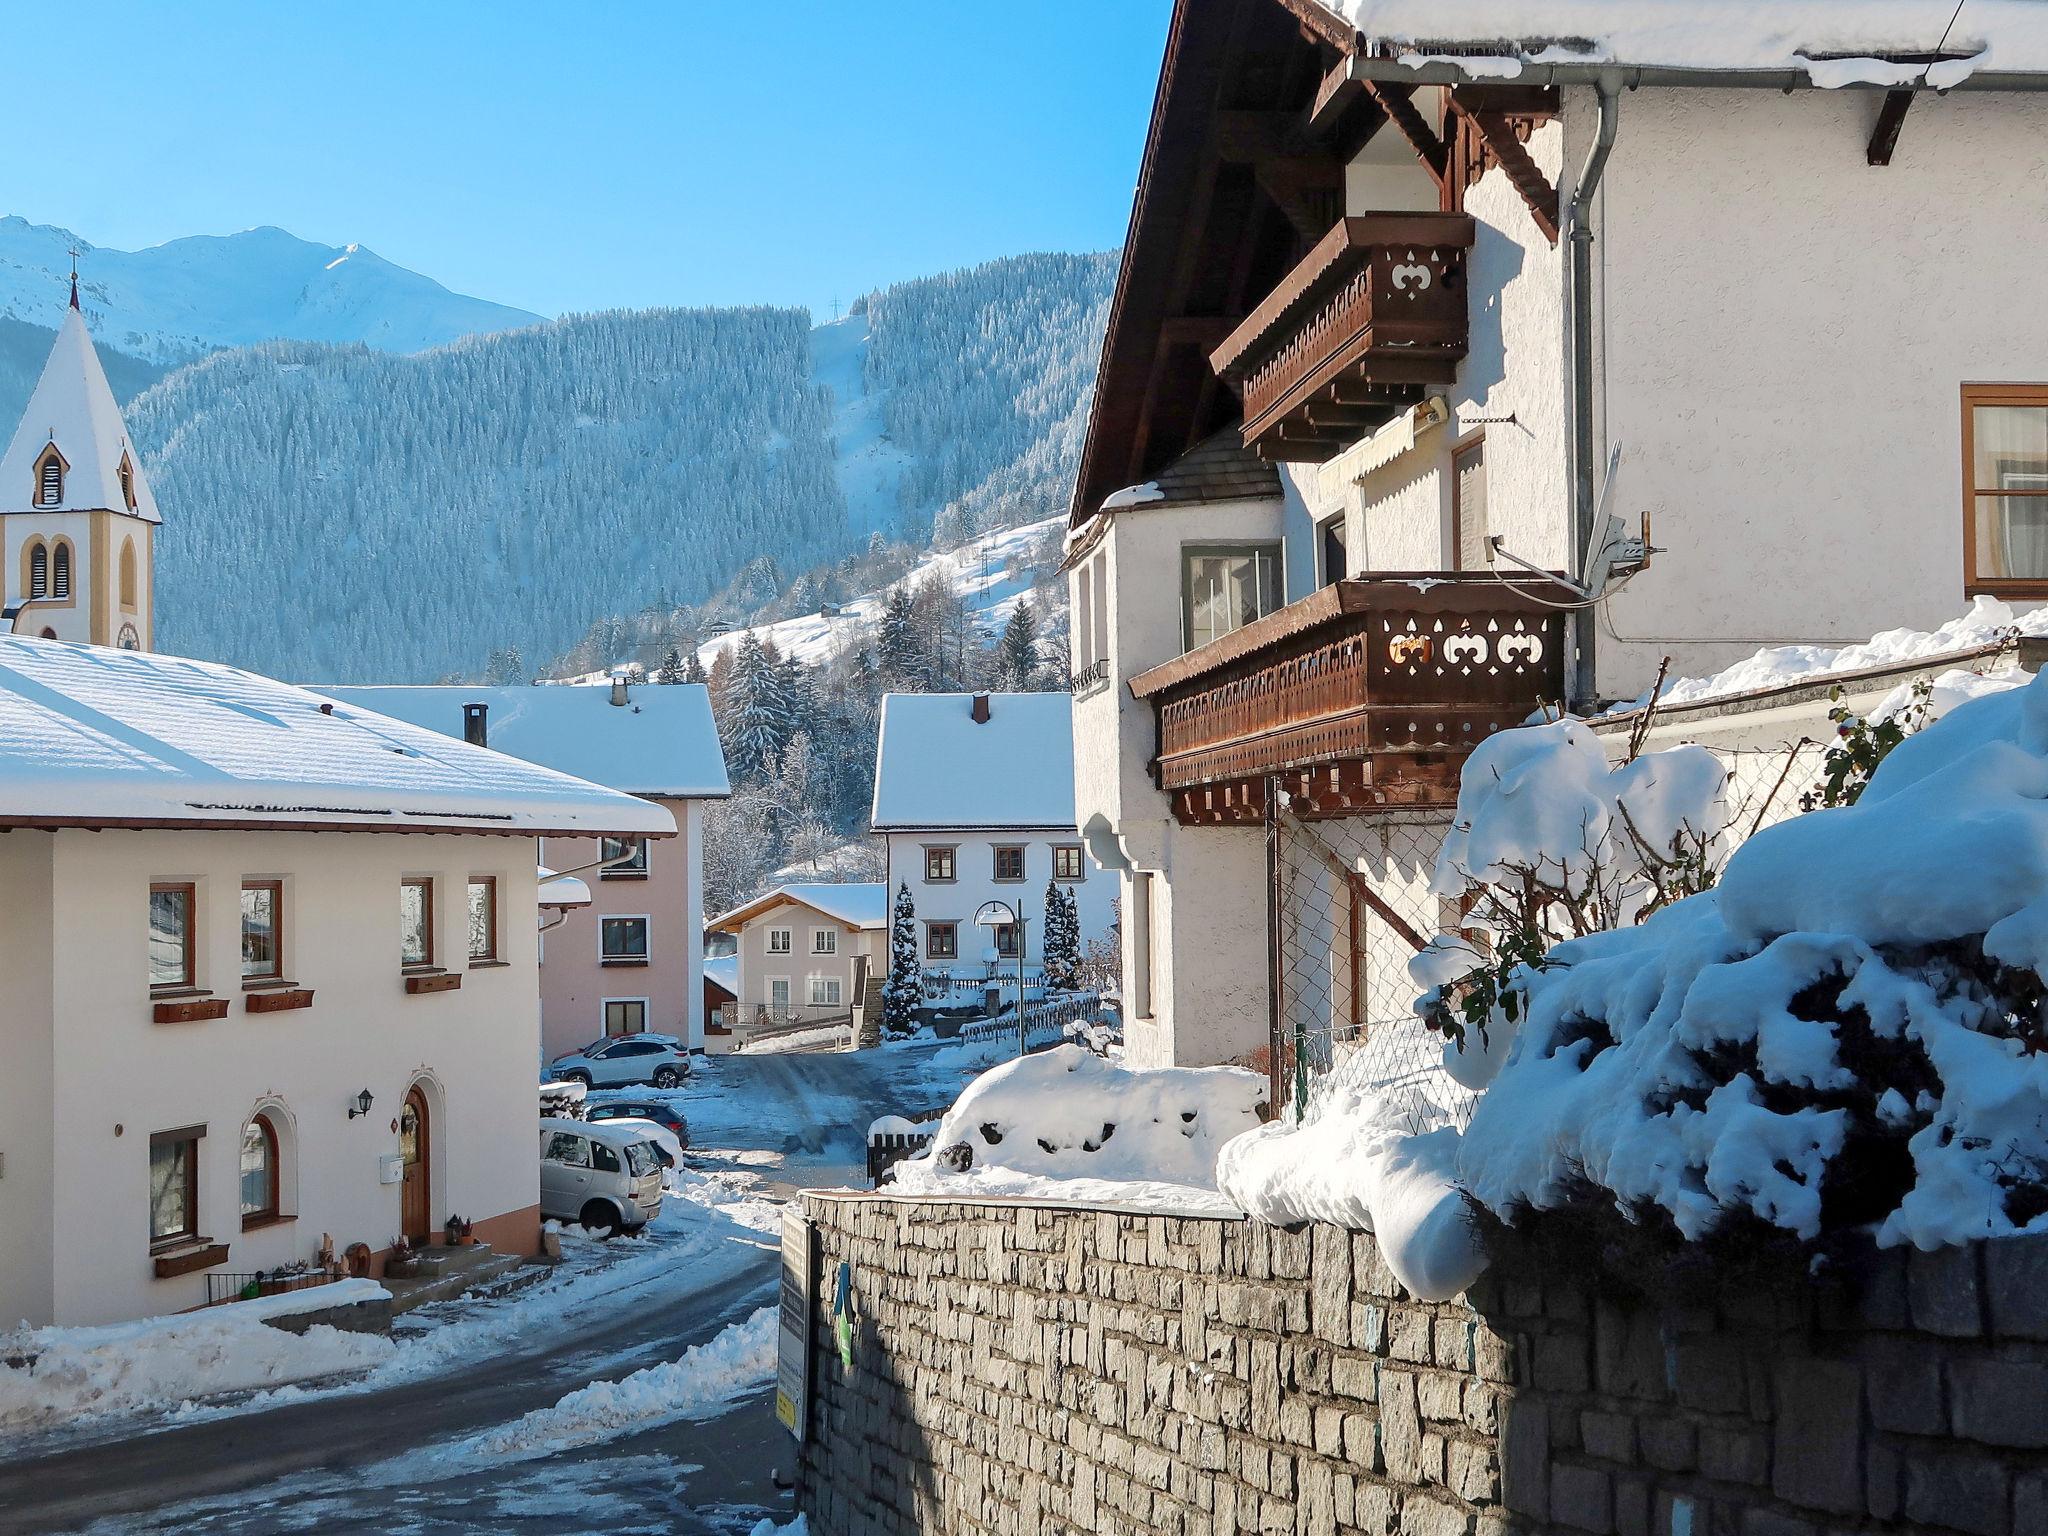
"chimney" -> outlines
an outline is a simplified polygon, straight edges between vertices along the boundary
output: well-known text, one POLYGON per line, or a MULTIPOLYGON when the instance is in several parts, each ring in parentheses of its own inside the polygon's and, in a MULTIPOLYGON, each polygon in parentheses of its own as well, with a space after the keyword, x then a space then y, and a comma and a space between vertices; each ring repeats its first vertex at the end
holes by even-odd
POLYGON ((612 706, 623 707, 628 704, 628 682, 625 674, 621 672, 613 674, 609 701, 612 706))
POLYGON ((990 695, 986 692, 978 692, 972 697, 971 717, 974 722, 979 724, 988 722, 991 714, 990 695))
POLYGON ((463 704, 463 735, 466 743, 479 747, 488 747, 487 703, 473 702, 463 704))

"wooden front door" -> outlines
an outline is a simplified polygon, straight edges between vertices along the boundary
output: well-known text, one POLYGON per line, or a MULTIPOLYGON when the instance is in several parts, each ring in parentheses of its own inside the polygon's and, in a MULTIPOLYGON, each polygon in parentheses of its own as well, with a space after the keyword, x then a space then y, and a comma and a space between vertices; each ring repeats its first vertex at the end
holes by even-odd
POLYGON ((416 1085, 408 1091, 400 1119, 400 1133, 403 1168, 402 1193, 402 1233, 416 1247, 424 1244, 431 1234, 431 1130, 428 1104, 422 1088, 416 1085))

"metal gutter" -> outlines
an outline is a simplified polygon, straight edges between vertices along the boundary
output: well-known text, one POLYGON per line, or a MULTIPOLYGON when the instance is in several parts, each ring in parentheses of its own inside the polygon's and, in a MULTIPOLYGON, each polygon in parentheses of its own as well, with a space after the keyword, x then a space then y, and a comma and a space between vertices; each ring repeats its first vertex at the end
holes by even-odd
MULTIPOLYGON (((1539 63, 1523 60, 1514 75, 1469 72, 1457 59, 1432 57, 1429 62, 1412 65, 1404 61, 1417 56, 1361 53, 1352 55, 1351 74, 1359 80, 1424 85, 1490 85, 1597 86, 1604 76, 1618 75, 1622 87, 1632 91, 1646 86, 1733 89, 1884 91, 1912 85, 1912 80, 1857 82, 1825 87, 1815 85, 1806 69, 1701 69, 1591 61, 1580 63, 1539 63)), ((1942 92, 2048 91, 2048 72, 1980 72, 1968 75, 1942 92)), ((1471 59, 1511 61, 1514 56, 1473 53, 1471 59)), ((1892 61, 1873 55, 1873 62, 1908 62, 1924 68, 1926 60, 1892 61)), ((1839 64, 1841 58, 1816 59, 1813 64, 1839 64)), ((1967 56, 1961 56, 1943 63, 1967 63, 1967 56)))
MULTIPOLYGON (((1582 559, 1592 550, 1598 493, 1594 439, 1593 310, 1591 203, 1598 192, 1616 136, 1621 81, 1618 72, 1608 71, 1597 80, 1597 131, 1564 209, 1563 231, 1569 254, 1565 302, 1570 349, 1571 416, 1569 444, 1574 557, 1582 559)), ((1580 608, 1572 617, 1573 651, 1569 696, 1575 708, 1586 709, 1597 699, 1596 644, 1596 608, 1580 608)), ((1579 570, 1581 583, 1592 583, 1594 572, 1579 570)))

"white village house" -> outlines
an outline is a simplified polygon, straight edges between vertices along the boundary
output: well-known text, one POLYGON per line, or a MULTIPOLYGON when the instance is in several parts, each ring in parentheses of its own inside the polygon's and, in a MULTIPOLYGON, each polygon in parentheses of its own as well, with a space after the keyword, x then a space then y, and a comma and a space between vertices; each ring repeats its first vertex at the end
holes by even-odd
POLYGON ((1067 693, 889 694, 882 701, 870 830, 886 839, 886 892, 909 889, 917 916, 917 943, 929 996, 952 990, 979 1002, 988 987, 1015 989, 1020 937, 1012 925, 976 926, 975 915, 986 903, 999 902, 1024 915, 1023 956, 1027 989, 1042 976, 1047 888, 1057 884, 1075 897, 1081 948, 1109 936, 1116 922, 1116 884, 1083 846, 1074 814, 1073 711, 1067 693))
MULTIPOLYGON (((1998 196, 2006 164, 2031 162, 2048 116, 2048 25, 2038 8, 2001 5, 1932 14, 1851 6, 1417 4, 1417 0, 1184 0, 1176 8, 1089 423, 1069 536, 1079 823, 1122 886, 1129 1052, 1140 1064, 1247 1059, 1278 1038, 1351 1036, 1406 1013, 1413 945, 1459 918, 1426 891, 1468 751, 1545 704, 1588 712, 1643 694, 1668 656, 1674 677, 1713 672, 1765 645, 1845 646, 1902 624, 1931 632, 1980 595, 2025 603, 2048 595, 2048 321, 2028 268, 2048 211, 1998 196)), ((1807 696, 1801 731, 1824 730, 1825 701, 1807 696)))
POLYGON ((824 1025, 855 1024, 871 977, 880 981, 887 969, 887 920, 884 887, 872 882, 788 884, 769 891, 711 920, 709 930, 734 936, 736 969, 720 968, 735 999, 730 1005, 732 1034, 715 1039, 714 1047, 743 1045, 749 1035, 762 1029, 804 1024, 824 1025))
POLYGON ((651 1030, 676 1036, 693 1051, 704 1050, 702 823, 705 803, 731 793, 707 690, 701 684, 637 685, 618 678, 610 687, 321 687, 323 694, 660 804, 674 815, 678 835, 658 845, 610 840, 549 838, 539 850, 539 861, 564 879, 581 879, 590 899, 547 927, 541 943, 542 1050, 547 1058, 571 1052, 599 1037, 651 1030))
POLYGON ((237 669, 145 653, 0 637, 0 959, 10 995, 0 1035, 0 1317, 39 1323, 99 1323, 198 1306, 252 1274, 364 1243, 377 1270, 396 1238, 434 1242, 452 1214, 501 1251, 533 1253, 539 1234, 533 1067, 539 1045, 534 837, 668 838, 675 822, 667 809, 237 669))

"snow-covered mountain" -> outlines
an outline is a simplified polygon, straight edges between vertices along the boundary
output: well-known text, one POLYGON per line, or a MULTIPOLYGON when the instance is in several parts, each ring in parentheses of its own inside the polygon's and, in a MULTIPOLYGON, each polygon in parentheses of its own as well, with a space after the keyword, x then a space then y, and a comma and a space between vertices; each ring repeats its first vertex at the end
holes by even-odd
POLYGON ((94 246, 67 230, 10 216, 0 219, 0 315, 54 331, 68 300, 69 250, 78 247, 81 305, 98 344, 159 366, 187 361, 212 350, 272 340, 358 342, 382 351, 412 353, 473 333, 500 331, 536 323, 541 316, 458 293, 358 246, 328 247, 268 226, 223 236, 192 236, 134 252, 94 246))

